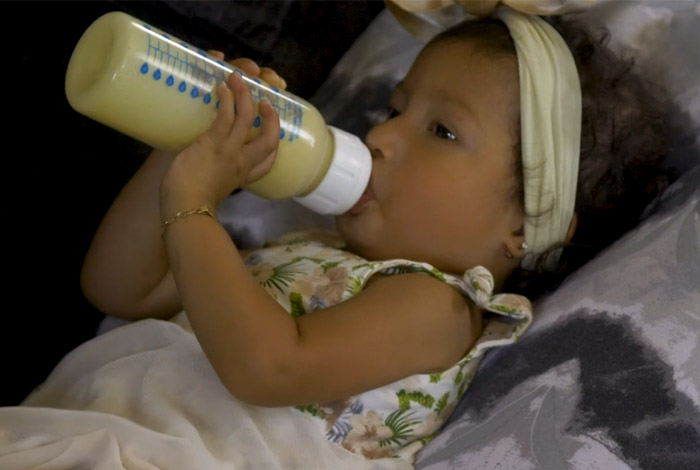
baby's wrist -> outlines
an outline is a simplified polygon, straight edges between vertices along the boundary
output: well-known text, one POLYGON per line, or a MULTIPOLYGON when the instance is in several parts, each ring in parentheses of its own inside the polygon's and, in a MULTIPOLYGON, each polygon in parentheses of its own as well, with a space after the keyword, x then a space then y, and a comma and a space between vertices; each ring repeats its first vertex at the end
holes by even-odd
POLYGON ((198 194, 183 194, 179 192, 170 191, 165 188, 161 188, 160 215, 161 225, 173 217, 178 213, 184 211, 193 210, 198 208, 207 207, 213 213, 217 204, 208 197, 198 194))
POLYGON ((171 225, 179 221, 188 217, 193 216, 203 215, 208 216, 215 220, 218 220, 214 210, 207 206, 199 206, 201 207, 192 208, 184 210, 179 211, 175 213, 171 216, 166 219, 162 223, 162 232, 161 236, 164 238, 167 230, 171 225))

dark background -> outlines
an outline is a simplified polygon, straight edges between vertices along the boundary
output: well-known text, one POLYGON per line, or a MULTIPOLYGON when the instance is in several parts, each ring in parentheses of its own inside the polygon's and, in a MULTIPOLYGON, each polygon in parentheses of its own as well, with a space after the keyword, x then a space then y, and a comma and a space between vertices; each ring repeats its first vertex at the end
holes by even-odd
POLYGON ((273 67, 287 80, 288 90, 308 99, 326 78, 330 70, 370 21, 385 7, 382 1, 260 1, 252 2, 95 1, 85 2, 1 2, 0 11, 5 59, 3 63, 3 95, 10 101, 3 103, 2 152, 4 159, 0 201, 4 276, 2 282, 0 406, 17 404, 36 386, 43 381, 63 355, 93 336, 103 316, 84 299, 79 286, 79 270, 92 236, 113 199, 151 149, 71 110, 63 90, 65 71, 73 48, 88 25, 102 14, 115 10, 124 11, 203 49, 214 48, 225 52, 227 58, 249 57, 263 65, 273 67))

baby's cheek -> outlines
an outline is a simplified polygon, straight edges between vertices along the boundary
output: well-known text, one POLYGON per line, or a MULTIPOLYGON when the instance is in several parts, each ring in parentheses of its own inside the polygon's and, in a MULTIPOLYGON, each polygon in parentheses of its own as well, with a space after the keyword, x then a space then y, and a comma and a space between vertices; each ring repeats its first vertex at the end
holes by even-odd
POLYGON ((440 186, 425 184, 413 186, 413 190, 406 191, 404 196, 406 200, 410 200, 413 209, 420 212, 425 216, 437 216, 445 207, 449 203, 450 193, 446 188, 440 186))

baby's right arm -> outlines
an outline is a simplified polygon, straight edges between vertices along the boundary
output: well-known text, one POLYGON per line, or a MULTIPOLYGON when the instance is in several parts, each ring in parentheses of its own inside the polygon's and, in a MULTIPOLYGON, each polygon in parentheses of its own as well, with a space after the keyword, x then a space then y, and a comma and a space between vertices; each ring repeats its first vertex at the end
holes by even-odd
MULTIPOLYGON (((164 242, 161 236, 162 228, 160 222, 160 185, 175 156, 165 151, 154 150, 116 198, 103 219, 93 239, 83 264, 81 274, 81 287, 86 298, 103 313, 129 319, 152 317, 167 318, 181 310, 181 302, 171 273, 164 242)), ((241 58, 230 62, 250 76, 258 76, 269 83, 282 89, 286 88, 286 83, 272 69, 259 67, 249 59, 241 58)), ((215 51, 209 53, 223 60, 223 54, 215 51)))
POLYGON ((85 258, 81 273, 81 286, 86 297, 93 305, 106 314, 132 319, 154 316, 166 317, 179 311, 179 301, 172 279, 163 241, 160 236, 159 192, 160 182, 174 158, 172 154, 162 151, 154 150, 116 198, 100 224, 85 258))

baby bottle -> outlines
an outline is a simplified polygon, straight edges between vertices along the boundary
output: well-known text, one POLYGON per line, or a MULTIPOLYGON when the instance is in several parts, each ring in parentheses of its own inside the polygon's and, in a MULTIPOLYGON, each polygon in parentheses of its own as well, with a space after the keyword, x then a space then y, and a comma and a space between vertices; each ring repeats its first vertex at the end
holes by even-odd
MULTIPOLYGON (((267 98, 275 108, 280 118, 280 142, 276 160, 270 172, 245 188, 260 196, 269 199, 293 198, 319 214, 340 214, 351 208, 360 198, 366 188, 371 170, 371 157, 368 149, 358 137, 326 124, 318 110, 305 100, 256 78, 247 77, 242 71, 182 41, 122 12, 111 12, 100 17, 87 28, 74 49, 67 69, 65 87, 68 102, 76 111, 153 147, 177 153, 196 140, 214 120, 219 102, 216 96, 216 85, 231 73, 239 73, 248 86, 257 110, 260 99, 267 98)), ((258 135, 261 119, 258 114, 248 137, 248 141, 258 135)))

